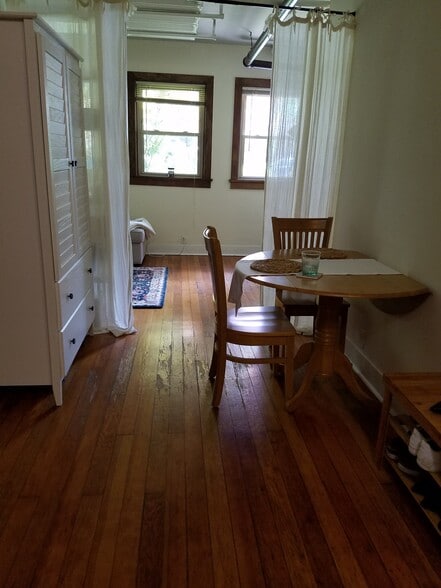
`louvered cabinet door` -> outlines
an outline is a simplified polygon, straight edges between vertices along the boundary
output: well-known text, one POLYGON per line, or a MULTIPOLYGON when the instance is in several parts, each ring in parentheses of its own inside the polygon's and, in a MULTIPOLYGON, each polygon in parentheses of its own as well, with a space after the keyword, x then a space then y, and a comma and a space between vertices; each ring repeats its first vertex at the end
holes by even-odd
POLYGON ((76 261, 77 251, 75 240, 75 209, 73 177, 74 161, 71 156, 66 76, 65 66, 66 60, 66 53, 63 47, 54 43, 50 39, 44 38, 43 43, 44 72, 47 127, 49 146, 50 168, 50 174, 52 182, 52 228, 58 281, 73 265, 76 261))
POLYGON ((54 245, 58 262, 57 280, 61 279, 73 266, 90 246, 89 205, 83 114, 81 73, 78 60, 50 39, 45 38, 43 42, 46 109, 53 195, 52 193, 54 245))
POLYGON ((89 204, 89 195, 87 177, 85 139, 83 113, 83 103, 81 74, 79 64, 71 55, 67 55, 67 64, 68 102, 70 118, 70 142, 72 158, 74 165, 72 169, 73 181, 73 197, 75 204, 75 233, 77 250, 79 255, 83 253, 90 247, 89 204))

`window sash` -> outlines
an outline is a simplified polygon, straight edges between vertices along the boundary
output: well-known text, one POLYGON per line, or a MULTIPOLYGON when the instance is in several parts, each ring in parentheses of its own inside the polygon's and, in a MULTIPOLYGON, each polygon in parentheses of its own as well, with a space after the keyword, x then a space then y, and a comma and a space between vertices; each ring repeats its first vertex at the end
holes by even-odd
MULTIPOLYGON (((270 79, 236 78, 235 93, 231 173, 230 188, 255 189, 264 189, 266 154, 266 146, 268 138, 268 127, 264 133, 260 122, 260 117, 253 119, 252 101, 254 97, 269 96, 270 88, 270 79), (259 163, 250 159, 251 155, 247 150, 252 146, 257 146, 261 140, 264 145, 260 150, 259 163), (253 172, 257 166, 262 168, 262 175, 253 172)), ((269 103, 268 105, 268 121, 269 119, 269 103)))

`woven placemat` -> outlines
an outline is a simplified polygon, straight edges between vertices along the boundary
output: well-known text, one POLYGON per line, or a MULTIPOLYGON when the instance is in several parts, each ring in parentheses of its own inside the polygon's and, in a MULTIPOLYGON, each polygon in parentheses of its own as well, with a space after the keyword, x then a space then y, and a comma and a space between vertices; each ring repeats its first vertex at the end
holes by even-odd
POLYGON ((341 250, 329 248, 306 248, 304 249, 298 249, 292 250, 291 254, 295 257, 301 257, 302 251, 312 250, 321 252, 320 259, 347 259, 347 253, 341 250))
POLYGON ((265 260, 259 260, 255 261, 250 264, 250 268, 257 271, 267 273, 281 274, 288 273, 295 273, 300 271, 302 266, 301 262, 285 259, 269 259, 265 260))

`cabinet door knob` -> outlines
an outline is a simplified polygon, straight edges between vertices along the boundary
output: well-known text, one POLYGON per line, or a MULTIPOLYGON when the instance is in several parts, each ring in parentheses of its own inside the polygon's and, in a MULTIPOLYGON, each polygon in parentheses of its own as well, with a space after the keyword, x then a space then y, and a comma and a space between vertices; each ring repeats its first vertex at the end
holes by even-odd
POLYGON ((93 271, 91 267, 90 266, 87 270, 88 273, 92 274, 93 271))
POLYGON ((70 167, 74 167, 75 165, 75 164, 74 160, 70 160, 68 163, 68 164, 70 167))
POLYGON ((69 341, 72 345, 75 345, 76 344, 76 340, 77 339, 73 338, 69 341))
POLYGON ((72 300, 74 296, 73 293, 69 293, 67 296, 68 299, 72 300))
POLYGON ((92 306, 94 305, 90 306, 87 308, 91 311, 94 311, 94 306, 92 306))

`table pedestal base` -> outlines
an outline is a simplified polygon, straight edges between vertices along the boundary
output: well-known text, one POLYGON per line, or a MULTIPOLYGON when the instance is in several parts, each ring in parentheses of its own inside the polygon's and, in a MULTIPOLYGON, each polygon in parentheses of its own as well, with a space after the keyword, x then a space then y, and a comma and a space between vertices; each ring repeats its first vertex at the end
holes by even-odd
POLYGON ((288 411, 294 411, 301 398, 311 391, 314 376, 331 376, 335 374, 339 375, 350 390, 361 400, 372 402, 372 398, 361 388, 354 374, 351 363, 338 346, 340 306, 344 298, 327 296, 320 296, 316 324, 314 341, 301 346, 294 360, 294 366, 296 370, 307 363, 305 375, 298 391, 286 400, 286 407, 288 411))

